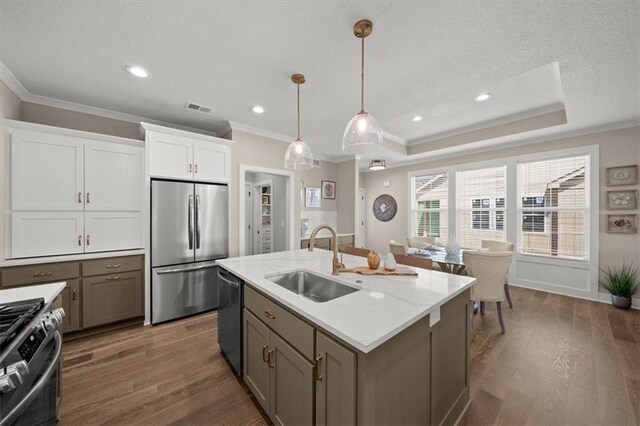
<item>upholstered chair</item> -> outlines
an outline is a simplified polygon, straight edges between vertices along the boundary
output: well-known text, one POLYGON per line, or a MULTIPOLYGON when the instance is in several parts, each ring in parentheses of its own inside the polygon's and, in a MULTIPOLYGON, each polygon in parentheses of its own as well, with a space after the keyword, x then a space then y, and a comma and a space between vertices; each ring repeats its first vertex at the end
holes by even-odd
POLYGON ((400 254, 405 255, 407 251, 404 245, 396 242, 394 240, 390 240, 389 243, 389 247, 390 253, 394 254, 400 254))
MULTIPOLYGON (((507 251, 514 252, 514 244, 508 242, 496 240, 481 240, 481 247, 486 249, 487 247, 491 252, 502 251, 507 251)), ((508 272, 505 277, 504 284, 504 289, 506 298, 508 302, 510 308, 513 308, 512 300, 510 295, 508 279, 508 272)))
POLYGON ((505 296, 504 289, 504 278, 507 272, 514 253, 508 251, 494 252, 463 251, 463 261, 466 267, 468 276, 476 278, 476 283, 471 290, 471 299, 481 304, 481 314, 484 310, 483 307, 485 302, 496 302, 498 317, 502 332, 506 332, 502 312, 502 302, 505 296))
POLYGON ((436 238, 434 237, 424 237, 414 236, 412 237, 408 237, 407 240, 407 244, 409 248, 422 248, 427 244, 431 245, 435 245, 436 243, 436 238))

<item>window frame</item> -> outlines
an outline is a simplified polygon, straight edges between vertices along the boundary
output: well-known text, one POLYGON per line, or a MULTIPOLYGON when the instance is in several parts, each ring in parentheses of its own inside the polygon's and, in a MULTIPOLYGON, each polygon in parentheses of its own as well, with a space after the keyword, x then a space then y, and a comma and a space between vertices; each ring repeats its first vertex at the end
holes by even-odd
POLYGON ((409 206, 408 211, 407 224, 408 222, 408 231, 407 235, 411 237, 416 236, 417 223, 414 223, 415 214, 420 211, 429 212, 440 212, 440 221, 442 221, 443 216, 447 218, 447 235, 435 237, 442 241, 448 241, 451 234, 449 227, 451 222, 450 212, 451 194, 450 185, 451 173, 446 169, 432 169, 427 173, 423 173, 419 171, 413 172, 409 172, 407 180, 409 206), (413 178, 430 175, 437 175, 440 174, 444 174, 447 178, 447 208, 441 208, 435 209, 431 208, 427 209, 413 209, 414 204, 417 206, 414 189, 413 188, 413 178))

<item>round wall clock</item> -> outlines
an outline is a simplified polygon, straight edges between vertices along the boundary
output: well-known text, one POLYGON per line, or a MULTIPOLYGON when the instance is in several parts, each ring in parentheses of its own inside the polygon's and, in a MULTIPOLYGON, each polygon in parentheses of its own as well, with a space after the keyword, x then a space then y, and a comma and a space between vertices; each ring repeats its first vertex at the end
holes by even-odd
POLYGON ((392 196, 387 194, 383 194, 376 198, 373 204, 373 213, 376 218, 381 221, 384 222, 390 221, 396 215, 397 209, 397 205, 396 201, 392 196))

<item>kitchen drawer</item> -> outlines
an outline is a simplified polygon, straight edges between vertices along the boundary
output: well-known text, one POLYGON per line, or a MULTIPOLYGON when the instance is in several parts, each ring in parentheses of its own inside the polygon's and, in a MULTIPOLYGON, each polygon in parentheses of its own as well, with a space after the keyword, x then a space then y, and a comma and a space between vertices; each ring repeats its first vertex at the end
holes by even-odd
POLYGON ((264 322, 272 329, 286 340, 302 354, 309 359, 313 359, 314 353, 314 328, 286 310, 276 303, 258 293, 249 286, 244 286, 244 306, 264 322))
POLYGON ((338 239, 338 244, 341 245, 353 245, 354 241, 354 237, 353 235, 349 235, 347 236, 339 236, 338 239))
POLYGON ((59 263, 55 263, 32 265, 10 267, 2 268, 2 286, 5 288, 13 286, 61 281, 71 278, 78 278, 80 275, 80 267, 79 262, 63 262, 59 263))
POLYGON ((142 268, 142 256, 126 256, 124 257, 118 257, 99 259, 84 261, 82 263, 82 271, 83 276, 91 276, 116 273, 121 272, 141 270, 142 268))

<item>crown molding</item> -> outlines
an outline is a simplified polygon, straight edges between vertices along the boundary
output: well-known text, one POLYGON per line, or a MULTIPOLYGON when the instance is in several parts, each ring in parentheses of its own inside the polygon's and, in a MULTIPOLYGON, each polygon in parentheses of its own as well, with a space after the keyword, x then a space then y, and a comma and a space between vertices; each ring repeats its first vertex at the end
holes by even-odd
POLYGON ((382 132, 383 138, 401 145, 406 146, 408 145, 408 141, 405 139, 387 132, 385 131, 382 132))
POLYGON ((290 143, 295 139, 295 137, 259 128, 249 125, 229 120, 229 126, 232 131, 238 131, 268 138, 276 140, 281 142, 290 143))
POLYGON ((13 92, 19 99, 24 100, 24 98, 30 94, 26 89, 9 69, 5 65, 1 60, 0 62, 0 80, 4 82, 13 92))

